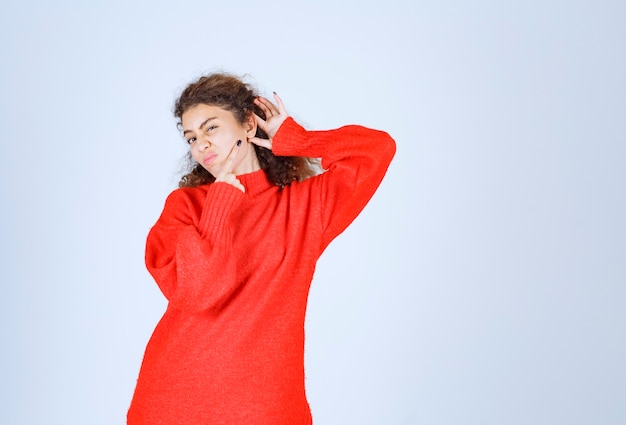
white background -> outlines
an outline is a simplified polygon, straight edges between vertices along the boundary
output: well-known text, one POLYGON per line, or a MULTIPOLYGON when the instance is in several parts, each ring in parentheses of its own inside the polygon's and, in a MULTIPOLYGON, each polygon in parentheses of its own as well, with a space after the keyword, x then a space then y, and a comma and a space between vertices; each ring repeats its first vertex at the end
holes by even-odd
POLYGON ((318 264, 308 309, 306 357, 308 394, 316 424, 626 424, 626 74, 626 4, 621 1, 327 1, 305 2, 221 1, 28 1, 3 4, 0 19, 1 305, 0 423, 15 425, 123 424, 146 343, 166 304, 142 263, 145 237, 178 179, 179 160, 186 150, 171 114, 173 100, 185 85, 203 73, 221 69, 250 77, 264 95, 279 92, 293 116, 310 129, 328 129, 353 122, 388 131, 397 141, 398 153, 379 191, 357 221, 331 245, 318 264))

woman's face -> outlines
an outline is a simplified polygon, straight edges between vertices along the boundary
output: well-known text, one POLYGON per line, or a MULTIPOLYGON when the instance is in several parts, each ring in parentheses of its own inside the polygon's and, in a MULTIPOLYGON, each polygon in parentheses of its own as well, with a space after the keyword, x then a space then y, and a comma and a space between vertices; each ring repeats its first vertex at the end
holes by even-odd
POLYGON ((215 177, 219 172, 222 165, 239 139, 243 142, 234 159, 232 172, 236 175, 256 171, 250 168, 250 164, 256 163, 256 154, 251 143, 247 143, 248 138, 252 138, 256 132, 256 124, 252 118, 242 125, 238 122, 233 113, 219 107, 205 104, 199 104, 189 109, 182 114, 181 121, 184 136, 190 147, 192 157, 215 177))

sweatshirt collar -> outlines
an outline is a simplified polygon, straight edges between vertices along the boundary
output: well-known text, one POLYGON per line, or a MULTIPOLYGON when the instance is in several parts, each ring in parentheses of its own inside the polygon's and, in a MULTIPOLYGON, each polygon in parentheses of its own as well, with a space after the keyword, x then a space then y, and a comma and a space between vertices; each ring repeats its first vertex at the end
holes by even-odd
POLYGON ((265 172, 263 169, 250 173, 239 175, 237 177, 246 189, 246 194, 255 195, 260 193, 272 187, 278 187, 271 183, 268 179, 265 172))

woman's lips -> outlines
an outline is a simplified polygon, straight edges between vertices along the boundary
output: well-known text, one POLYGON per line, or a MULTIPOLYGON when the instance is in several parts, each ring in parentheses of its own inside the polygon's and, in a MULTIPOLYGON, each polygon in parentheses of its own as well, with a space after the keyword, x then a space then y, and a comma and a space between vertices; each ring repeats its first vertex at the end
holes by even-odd
POLYGON ((217 154, 213 153, 209 153, 203 160, 203 164, 206 166, 209 166, 214 162, 217 157, 217 154))

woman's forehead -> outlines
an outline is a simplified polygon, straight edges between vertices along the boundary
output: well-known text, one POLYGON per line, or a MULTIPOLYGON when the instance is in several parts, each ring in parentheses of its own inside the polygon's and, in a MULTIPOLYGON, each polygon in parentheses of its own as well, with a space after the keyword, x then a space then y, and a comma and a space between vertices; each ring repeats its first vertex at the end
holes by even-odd
POLYGON ((184 129, 200 128, 205 122, 213 120, 219 120, 226 121, 235 120, 234 115, 229 111, 218 106, 205 104, 198 104, 190 108, 183 113, 181 117, 181 123, 184 129))

